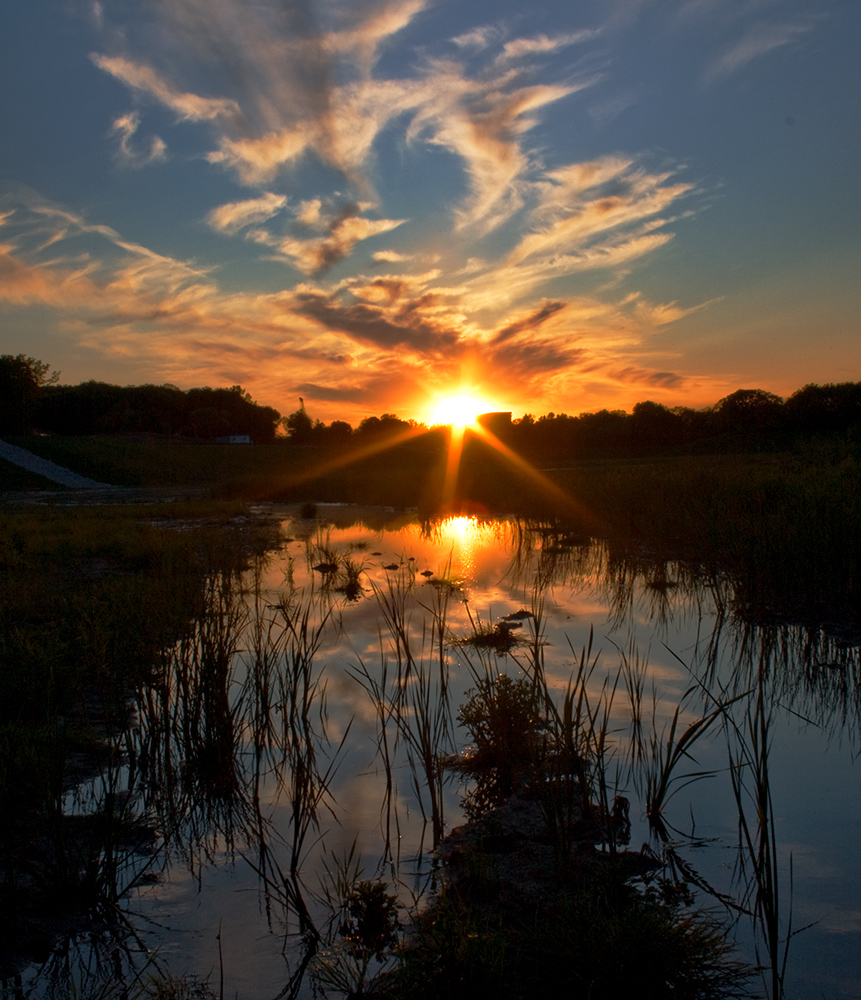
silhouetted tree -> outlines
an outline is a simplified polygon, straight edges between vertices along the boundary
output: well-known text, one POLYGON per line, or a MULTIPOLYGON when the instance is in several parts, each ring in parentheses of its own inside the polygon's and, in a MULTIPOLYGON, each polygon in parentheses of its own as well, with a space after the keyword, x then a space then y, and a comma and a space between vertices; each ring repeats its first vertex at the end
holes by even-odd
POLYGON ((236 432, 235 426, 232 422, 228 413, 211 406, 205 406, 193 409, 189 415, 189 424, 195 437, 209 439, 229 435, 236 432))
POLYGON ((774 430, 780 426, 783 413, 783 401, 781 397, 761 389, 740 389, 718 401, 714 408, 719 429, 734 432, 744 432, 774 430))
POLYGON ((15 356, 5 354, 0 356, 0 433, 23 434, 31 432, 35 404, 43 388, 56 382, 59 377, 59 371, 50 373, 50 366, 34 358, 19 354, 15 356))
POLYGON ((187 392, 189 415, 198 410, 214 410, 221 414, 217 423, 214 417, 208 416, 209 426, 214 429, 217 425, 222 428, 215 433, 206 436, 220 436, 230 434, 247 434, 257 443, 265 443, 273 440, 275 436, 275 429, 280 419, 280 413, 273 408, 259 405, 254 402, 249 393, 245 392, 240 385, 234 385, 228 389, 222 388, 214 389, 207 387, 191 389, 187 392))
POLYGON ((300 409, 293 412, 282 419, 282 424, 292 442, 296 444, 309 444, 314 436, 315 423, 307 413, 303 405, 300 409))
POLYGON ((713 414, 707 409, 695 409, 683 406, 673 407, 672 412, 677 419, 683 440, 688 442, 707 437, 711 432, 713 414))
POLYGON ((683 426, 678 416, 665 406, 651 401, 643 401, 634 405, 631 417, 631 435, 634 443, 648 449, 671 447, 679 443, 682 437, 683 426))
POLYGON ((576 451, 576 419, 563 414, 556 414, 551 412, 536 419, 520 423, 520 432, 524 440, 528 442, 530 451, 534 456, 543 460, 561 459, 572 456, 576 451))
POLYGON ((625 411, 603 409, 592 413, 581 413, 578 419, 580 426, 580 437, 584 454, 617 454, 626 452, 630 439, 630 419, 625 411))
POLYGON ((334 420, 326 429, 326 439, 328 443, 335 445, 345 445, 351 440, 353 433, 353 429, 349 423, 341 420, 334 420))
POLYGON ((846 429, 861 421, 861 383, 808 384, 791 395, 785 403, 785 409, 789 420, 794 429, 817 433, 828 432, 846 429))
POLYGON ((75 386, 47 386, 38 404, 38 424, 41 429, 63 434, 143 433, 165 435, 183 434, 208 439, 228 434, 246 434, 257 442, 273 441, 280 414, 274 408, 259 405, 238 385, 228 389, 194 388, 185 392, 172 385, 117 386, 92 380, 75 386))
POLYGON ((371 416, 361 421, 356 433, 365 438, 378 438, 393 437, 407 430, 412 426, 410 422, 402 420, 392 413, 384 413, 381 417, 371 416))

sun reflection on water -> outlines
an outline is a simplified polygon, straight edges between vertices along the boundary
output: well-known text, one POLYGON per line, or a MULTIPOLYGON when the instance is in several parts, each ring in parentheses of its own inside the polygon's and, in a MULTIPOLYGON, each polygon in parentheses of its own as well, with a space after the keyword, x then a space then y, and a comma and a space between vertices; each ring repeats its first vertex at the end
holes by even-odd
POLYGON ((497 536, 492 524, 480 521, 476 516, 459 515, 447 518, 438 525, 440 541, 449 546, 451 551, 451 574, 464 582, 475 582, 477 575, 476 555, 484 548, 490 545, 497 536))

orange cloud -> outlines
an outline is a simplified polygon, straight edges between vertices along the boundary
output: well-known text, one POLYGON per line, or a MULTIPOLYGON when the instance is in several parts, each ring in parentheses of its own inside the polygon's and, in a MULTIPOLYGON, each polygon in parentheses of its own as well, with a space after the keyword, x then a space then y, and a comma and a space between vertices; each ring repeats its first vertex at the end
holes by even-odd
POLYGON ((93 53, 90 58, 96 66, 137 91, 148 94, 160 101, 176 113, 179 118, 194 121, 199 121, 237 117, 241 113, 236 101, 220 98, 208 98, 182 91, 174 87, 151 67, 134 62, 121 56, 110 56, 93 53))
POLYGON ((286 196, 267 193, 259 198, 226 204, 211 210, 206 217, 208 224, 217 231, 232 234, 253 223, 266 221, 280 212, 287 202, 286 196))
POLYGON ((302 204, 296 220, 308 228, 322 230, 322 234, 304 237, 300 235, 288 236, 272 242, 279 252, 290 260, 295 267, 306 275, 322 274, 338 262, 348 256, 358 242, 392 230, 403 224, 405 220, 385 219, 369 219, 358 214, 367 206, 352 204, 343 205, 337 212, 323 213, 319 202, 302 204))

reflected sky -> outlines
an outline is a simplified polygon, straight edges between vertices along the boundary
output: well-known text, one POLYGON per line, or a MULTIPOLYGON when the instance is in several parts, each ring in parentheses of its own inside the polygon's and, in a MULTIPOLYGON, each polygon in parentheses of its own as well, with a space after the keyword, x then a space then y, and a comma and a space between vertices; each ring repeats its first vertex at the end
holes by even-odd
MULTIPOLYGON (((725 614, 733 595, 715 592, 688 567, 613 552, 602 541, 577 537, 547 523, 455 517, 428 525, 408 515, 320 505, 318 519, 300 519, 288 508, 271 512, 281 520, 283 543, 219 595, 221 619, 211 613, 199 635, 218 636, 217 621, 232 623, 235 652, 216 682, 233 708, 227 721, 237 745, 233 797, 209 808, 177 793, 188 813, 174 817, 168 864, 160 882, 142 889, 130 906, 143 922, 145 938, 179 972, 217 968, 217 935, 221 927, 227 988, 242 997, 276 994, 301 959, 300 926, 284 903, 284 874, 290 870, 296 774, 307 748, 291 744, 291 726, 305 726, 317 773, 327 775, 327 787, 296 864, 310 911, 325 920, 320 897, 328 875, 354 849, 367 877, 385 877, 406 900, 425 885, 433 840, 428 789, 405 734, 416 722, 422 684, 430 694, 430 712, 442 726, 439 754, 458 753, 469 739, 453 722, 467 692, 485 672, 527 673, 539 656, 553 697, 561 697, 581 656, 595 662, 586 689, 595 707, 615 683, 616 695, 606 708, 614 749, 607 772, 631 802, 632 848, 649 841, 660 851, 646 821, 643 774, 630 764, 631 678, 640 685, 643 729, 665 742, 672 715, 679 712, 679 732, 724 700, 760 686, 767 692, 768 775, 784 907, 788 905, 792 865, 794 927, 816 924, 792 939, 787 976, 787 995, 854 996, 858 987, 854 956, 861 948, 861 873, 852 834, 861 822, 861 779, 856 764, 858 648, 793 625, 758 630, 725 614), (319 638, 305 681, 311 694, 306 722, 297 724, 298 689, 285 681, 298 661, 298 622, 319 638), (507 656, 461 644, 463 640, 520 612, 514 631, 521 640, 507 656), (369 695, 372 682, 401 706, 403 730, 387 717, 388 782, 381 740, 381 708, 369 695), (342 583, 351 571, 360 588, 346 594, 342 583), (201 853, 192 841, 202 836, 208 847, 201 853)), ((738 861, 739 814, 727 770, 747 726, 751 700, 743 699, 702 737, 682 765, 663 815, 671 830, 670 844, 715 891, 740 899, 746 891, 738 861), (709 776, 686 785, 691 771, 707 771, 709 776)), ((163 787, 169 762, 179 791, 189 779, 183 733, 191 727, 200 690, 209 699, 203 656, 193 672, 174 674, 170 728, 148 780, 153 788, 163 787)), ((445 830, 463 822, 458 782, 449 776, 438 804, 445 830)), ((735 930, 743 956, 753 960, 749 919, 739 918, 735 930)), ((141 707, 139 740, 165 720, 141 707)), ((203 650, 198 638, 184 648, 203 650)))

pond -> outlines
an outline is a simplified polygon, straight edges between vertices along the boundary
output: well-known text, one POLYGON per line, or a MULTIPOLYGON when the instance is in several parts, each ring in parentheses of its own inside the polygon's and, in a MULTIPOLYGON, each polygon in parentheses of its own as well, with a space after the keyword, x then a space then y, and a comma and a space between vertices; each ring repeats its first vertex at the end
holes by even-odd
POLYGON ((603 772, 609 796, 628 799, 631 831, 619 844, 597 843, 599 850, 646 845, 725 925, 743 959, 764 968, 750 995, 775 994, 774 964, 789 997, 847 998, 861 996, 861 863, 856 844, 861 825, 861 777, 858 765, 859 639, 850 632, 739 614, 730 582, 699 567, 613 551, 601 540, 573 534, 546 522, 458 517, 423 523, 408 513, 320 504, 311 518, 292 508, 266 510, 281 522, 281 543, 238 574, 209 580, 207 607, 192 631, 164 653, 153 682, 136 693, 116 765, 68 795, 68 811, 113 810, 135 820, 109 857, 101 857, 110 901, 125 921, 66 936, 63 948, 4 988, 10 996, 47 996, 72 979, 82 995, 117 976, 134 977, 156 967, 207 978, 214 993, 245 998, 315 995, 310 927, 324 932, 345 879, 381 879, 409 912, 434 886, 433 848, 440 837, 464 821, 463 788, 439 760, 467 752, 470 737, 457 722, 458 709, 484 676, 533 677, 539 666, 546 689, 560 706, 571 683, 581 686, 594 727, 606 738, 603 772))

